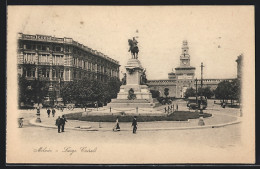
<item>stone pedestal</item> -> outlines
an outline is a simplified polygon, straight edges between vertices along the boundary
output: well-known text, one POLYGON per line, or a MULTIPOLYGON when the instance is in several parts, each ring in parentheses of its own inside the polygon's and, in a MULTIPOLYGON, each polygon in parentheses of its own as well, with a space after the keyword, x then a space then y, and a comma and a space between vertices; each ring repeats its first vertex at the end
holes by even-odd
POLYGON ((141 76, 143 73, 143 68, 139 60, 137 59, 129 59, 126 66, 125 65, 126 71, 126 85, 122 85, 116 99, 112 99, 112 101, 106 106, 113 108, 137 108, 135 107, 142 108, 152 108, 159 104, 157 100, 152 98, 152 95, 147 85, 141 85, 141 76), (133 99, 129 99, 129 91, 132 90, 133 92, 134 97, 133 99))

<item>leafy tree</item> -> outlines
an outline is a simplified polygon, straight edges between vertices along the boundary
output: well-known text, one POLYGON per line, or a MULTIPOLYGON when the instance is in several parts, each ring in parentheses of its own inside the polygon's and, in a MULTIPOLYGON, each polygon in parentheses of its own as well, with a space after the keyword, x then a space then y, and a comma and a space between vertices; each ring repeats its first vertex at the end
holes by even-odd
POLYGON ((219 83, 218 86, 215 91, 215 96, 218 100, 219 99, 223 100, 223 103, 226 99, 227 100, 231 98, 232 92, 231 90, 232 86, 230 82, 228 81, 223 81, 219 83))
POLYGON ((165 88, 164 91, 165 96, 167 97, 169 94, 169 88, 165 88))
POLYGON ((66 102, 75 102, 83 105, 88 101, 93 101, 91 102, 97 101, 102 103, 106 103, 112 100, 110 99, 112 98, 116 98, 118 92, 119 92, 121 84, 119 80, 115 79, 111 79, 106 83, 100 83, 100 81, 96 80, 90 80, 87 78, 83 78, 85 79, 70 82, 64 85, 61 90, 61 96, 66 104, 66 102))
POLYGON ((214 94, 212 90, 211 91, 210 87, 205 87, 207 88, 201 88, 203 89, 199 88, 199 93, 202 93, 200 95, 207 97, 205 98, 210 98, 214 96, 214 94))
POLYGON ((152 94, 152 98, 158 98, 160 96, 160 92, 156 90, 150 90, 151 94, 152 94))
POLYGON ((24 77, 19 77, 18 81, 19 99, 19 103, 23 102, 26 104, 31 104, 32 102, 37 103, 43 103, 41 102, 45 99, 44 98, 48 93, 48 87, 46 82, 44 81, 35 80, 33 81, 26 80, 26 78, 24 77))
POLYGON ((188 88, 185 93, 185 98, 191 97, 195 97, 196 95, 196 90, 191 87, 192 88, 188 88))
POLYGON ((241 84, 240 80, 236 79, 234 79, 231 83, 231 99, 230 97, 231 101, 231 105, 233 102, 233 100, 238 100, 240 103, 241 89, 241 84))

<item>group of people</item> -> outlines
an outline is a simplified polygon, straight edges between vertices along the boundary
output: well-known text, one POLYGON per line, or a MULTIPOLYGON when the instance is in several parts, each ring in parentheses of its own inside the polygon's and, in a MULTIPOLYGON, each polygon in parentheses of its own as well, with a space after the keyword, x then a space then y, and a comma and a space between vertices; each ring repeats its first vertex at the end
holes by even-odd
POLYGON ((56 111, 53 107, 51 111, 49 107, 47 110, 48 117, 50 117, 50 113, 52 112, 52 115, 54 118, 56 111))
POLYGON ((170 113, 172 111, 173 112, 174 111, 178 111, 178 104, 176 104, 176 109, 174 109, 174 105, 168 106, 168 108, 166 107, 164 108, 165 112, 166 113, 170 113))
MULTIPOLYGON (((136 134, 137 128, 137 118, 138 117, 134 116, 132 124, 133 130, 133 134, 136 134)), ((114 125, 113 131, 120 131, 120 129, 118 117, 117 116, 115 127, 114 125)))
POLYGON ((62 115, 61 119, 59 115, 57 119, 56 118, 56 123, 55 124, 58 128, 58 133, 63 132, 64 132, 65 124, 67 122, 67 118, 66 120, 65 115, 62 115))

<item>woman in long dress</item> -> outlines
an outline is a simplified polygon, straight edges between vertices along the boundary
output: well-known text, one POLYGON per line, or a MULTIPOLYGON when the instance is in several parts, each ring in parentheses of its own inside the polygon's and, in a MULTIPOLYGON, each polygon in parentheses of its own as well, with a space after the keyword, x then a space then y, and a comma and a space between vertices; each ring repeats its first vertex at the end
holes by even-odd
POLYGON ((120 129, 118 117, 116 119, 116 123, 113 129, 113 131, 120 131, 120 129))

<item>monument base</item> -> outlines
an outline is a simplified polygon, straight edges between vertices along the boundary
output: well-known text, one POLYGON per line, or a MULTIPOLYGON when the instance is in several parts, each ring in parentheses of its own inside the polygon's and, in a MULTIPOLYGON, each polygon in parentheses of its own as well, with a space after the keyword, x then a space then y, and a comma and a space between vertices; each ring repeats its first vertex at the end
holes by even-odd
POLYGON ((120 87, 120 90, 118 94, 116 99, 112 99, 111 101, 106 107, 110 109, 118 108, 119 109, 129 109, 128 113, 129 112, 131 112, 134 108, 133 112, 139 113, 146 112, 155 112, 159 113, 157 111, 153 110, 153 108, 160 105, 160 104, 157 100, 152 98, 152 95, 147 85, 144 85, 143 76, 144 78, 144 70, 142 66, 140 61, 137 59, 129 59, 126 66, 125 65, 126 71, 126 83, 120 87), (140 111, 142 108, 147 109, 138 112, 138 108, 140 111))
POLYGON ((137 108, 135 107, 142 108, 153 108, 160 105, 160 104, 157 100, 157 99, 152 98, 152 94, 150 92, 147 85, 123 85, 120 87, 120 91, 117 96, 117 99, 112 99, 110 103, 108 103, 107 107, 116 108, 137 108), (131 100, 132 99, 128 99, 130 89, 133 89, 135 95, 135 99, 131 100))

